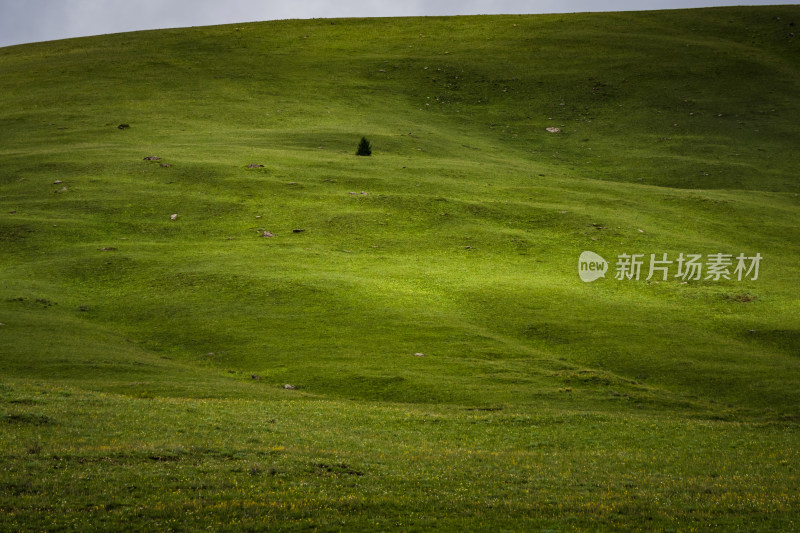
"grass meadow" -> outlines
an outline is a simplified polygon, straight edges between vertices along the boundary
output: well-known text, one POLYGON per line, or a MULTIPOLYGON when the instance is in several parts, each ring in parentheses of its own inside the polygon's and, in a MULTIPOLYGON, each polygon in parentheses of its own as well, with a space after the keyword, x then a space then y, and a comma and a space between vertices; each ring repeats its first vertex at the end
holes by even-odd
POLYGON ((0 470, 0 531, 449 531, 791 531, 800 528, 800 299, 798 273, 800 65, 797 5, 620 13, 283 21, 128 33, 0 48, 0 470), (609 261, 606 276, 588 284, 579 278, 578 258, 590 250, 609 261), (639 279, 616 275, 621 255, 640 255, 644 263, 639 279), (706 259, 699 280, 678 275, 681 254, 706 259), (736 277, 738 255, 761 257, 759 273, 736 277), (729 254, 728 276, 710 277, 709 256, 729 254), (666 277, 647 269, 665 254, 670 261, 666 277), (354 155, 362 135, 371 140, 372 156, 354 155))

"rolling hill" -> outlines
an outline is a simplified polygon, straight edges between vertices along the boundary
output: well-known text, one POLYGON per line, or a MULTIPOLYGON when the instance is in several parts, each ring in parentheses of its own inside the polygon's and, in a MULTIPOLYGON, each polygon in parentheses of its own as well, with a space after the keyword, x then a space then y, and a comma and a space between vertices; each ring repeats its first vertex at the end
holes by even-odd
POLYGON ((798 523, 800 360, 799 228, 800 62, 796 33, 797 5, 620 13, 284 21, 130 33, 0 48, 0 482, 0 528, 7 530, 303 530, 642 530, 792 530, 798 523), (589 250, 607 260, 606 276, 587 284, 579 278, 579 256, 589 250), (362 135, 373 143, 370 158, 354 155, 362 135), (696 256, 702 272, 687 276, 688 257, 696 256), (625 258, 641 261, 641 271, 624 270, 625 258))

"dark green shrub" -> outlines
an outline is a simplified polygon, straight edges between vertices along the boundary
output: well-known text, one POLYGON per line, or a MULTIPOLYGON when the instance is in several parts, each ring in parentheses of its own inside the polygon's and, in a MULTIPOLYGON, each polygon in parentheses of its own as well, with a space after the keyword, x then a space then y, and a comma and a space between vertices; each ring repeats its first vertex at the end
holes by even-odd
POLYGON ((365 138, 367 137, 362 137, 357 149, 356 155, 361 156, 370 156, 372 152, 371 146, 370 142, 365 138))

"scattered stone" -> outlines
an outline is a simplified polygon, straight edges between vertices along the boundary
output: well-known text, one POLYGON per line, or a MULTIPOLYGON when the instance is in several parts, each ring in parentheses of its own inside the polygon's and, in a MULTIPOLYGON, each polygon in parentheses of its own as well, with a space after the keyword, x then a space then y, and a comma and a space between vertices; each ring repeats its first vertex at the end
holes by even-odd
POLYGON ((105 248, 101 248, 100 251, 116 251, 116 248, 114 247, 103 247, 105 248))
POLYGON ((177 219, 178 217, 178 215, 177 214, 173 214, 171 215, 170 216, 170 220, 174 220, 173 221, 177 219))
POLYGON ((262 237, 269 238, 274 237, 276 236, 272 233, 268 231, 264 231, 261 236, 262 237))
POLYGON ((419 353, 415 353, 414 356, 419 357, 425 357, 425 354, 423 353, 417 352, 419 353))
POLYGON ((252 163, 247 166, 247 168, 264 168, 264 165, 260 164, 252 163))
POLYGON ((256 374, 252 374, 251 377, 254 380, 260 380, 262 379, 261 376, 260 376, 256 374))
POLYGON ((131 128, 129 124, 119 124, 118 127, 118 129, 123 130, 131 128))
POLYGON ((296 386, 289 384, 285 384, 283 387, 284 389, 289 390, 295 390, 296 388, 296 386))
POLYGON ((304 229, 292 229, 293 233, 301 233, 307 231, 304 229))
POLYGON ((15 214, 18 212, 15 210, 13 210, 8 213, 10 214, 15 214))
POLYGON ((148 156, 144 157, 144 160, 149 161, 157 161, 161 160, 161 157, 155 156, 148 156))
POLYGON ((55 193, 61 193, 66 192, 68 191, 67 187, 63 186, 65 187, 63 187, 56 191, 53 192, 55 193))
POLYGON ((61 184, 64 182, 61 180, 56 180, 52 183, 55 184, 61 184))
POLYGON ((561 129, 557 127, 547 127, 546 130, 547 131, 551 133, 560 133, 561 131, 561 129))
POLYGON ((212 357, 216 355, 214 352, 210 352, 206 354, 206 357, 212 357))
POLYGON ((255 218, 258 219, 262 218, 262 215, 256 215, 255 218))
POLYGON ((79 311, 83 312, 87 312, 91 309, 87 306, 83 305, 78 307, 79 311))
POLYGON ((161 163, 160 166, 166 168, 172 167, 171 166, 171 165, 167 163, 161 163))
POLYGON ((4 323, 0 323, 0 327, 4 327, 6 324, 4 323))
POLYGON ((644 233, 644 230, 640 229, 638 229, 638 232, 643 233, 644 233))

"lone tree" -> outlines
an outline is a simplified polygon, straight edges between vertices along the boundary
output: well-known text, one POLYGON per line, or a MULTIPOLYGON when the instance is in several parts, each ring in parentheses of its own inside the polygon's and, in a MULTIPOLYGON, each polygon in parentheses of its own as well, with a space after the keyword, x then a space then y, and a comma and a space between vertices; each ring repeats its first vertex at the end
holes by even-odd
POLYGON ((365 138, 367 137, 362 137, 357 149, 356 155, 361 156, 370 156, 372 152, 370 142, 365 138))

